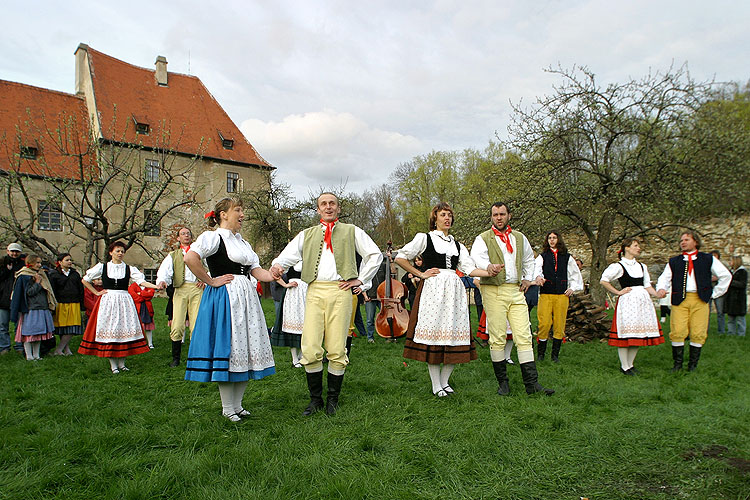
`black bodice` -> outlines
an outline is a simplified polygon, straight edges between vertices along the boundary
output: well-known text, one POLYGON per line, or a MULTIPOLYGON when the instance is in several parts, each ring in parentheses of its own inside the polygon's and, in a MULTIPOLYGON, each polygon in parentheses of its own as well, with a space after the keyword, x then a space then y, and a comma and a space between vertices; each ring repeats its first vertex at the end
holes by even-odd
POLYGON ((216 253, 210 256, 206 257, 206 262, 212 277, 216 277, 227 274, 242 275, 249 276, 252 268, 248 265, 243 265, 229 259, 223 239, 220 236, 220 242, 216 253))
POLYGON ((101 278, 103 288, 109 290, 118 290, 127 291, 129 286, 130 278, 130 266, 125 263, 125 277, 117 279, 109 277, 107 273, 107 263, 103 263, 102 274, 101 278))
MULTIPOLYGON (((428 232, 427 237, 427 243, 426 248, 422 255, 423 262, 422 269, 438 268, 439 269, 457 269, 459 259, 459 255, 452 256, 448 257, 447 255, 436 251, 433 244, 431 235, 428 232)), ((458 241, 454 240, 455 245, 460 255, 460 246, 458 241)))
MULTIPOLYGON (((644 286, 644 281, 645 271, 643 276, 639 278, 633 277, 628 273, 625 267, 621 263, 617 263, 622 267, 623 271, 623 275, 618 279, 618 281, 622 289, 629 287, 638 286, 644 286)), ((643 264, 640 264, 642 268, 643 270, 643 264)))

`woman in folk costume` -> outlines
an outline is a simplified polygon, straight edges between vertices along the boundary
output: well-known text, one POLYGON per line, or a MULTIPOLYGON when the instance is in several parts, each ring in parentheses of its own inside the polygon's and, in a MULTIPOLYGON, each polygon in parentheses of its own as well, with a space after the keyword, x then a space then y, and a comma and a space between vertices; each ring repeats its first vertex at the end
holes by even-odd
POLYGON ((41 257, 34 255, 28 255, 25 260, 26 265, 17 272, 11 300, 10 320, 17 324, 15 339, 16 343, 23 342, 26 359, 30 361, 41 359, 40 354, 41 341, 53 338, 54 334, 54 325, 51 311, 55 310, 57 303, 48 278, 43 270, 41 257))
POLYGON ((184 259, 185 263, 197 278, 207 284, 204 290, 188 354, 185 379, 201 382, 218 382, 223 416, 233 423, 251 415, 241 404, 249 379, 258 380, 275 373, 274 360, 264 315, 256 289, 257 280, 268 282, 274 281, 274 277, 260 266, 259 259, 249 243, 243 239, 240 232, 244 218, 242 201, 226 198, 217 203, 213 211, 206 214, 209 227, 219 227, 201 234, 191 246, 184 259), (211 276, 203 266, 202 259, 206 260, 211 276))
POLYGON ((69 344, 74 335, 82 335, 83 331, 81 313, 82 306, 84 299, 84 289, 81 276, 73 267, 73 262, 70 253, 64 253, 57 256, 56 269, 50 272, 49 279, 55 296, 58 302, 54 315, 55 333, 60 336, 60 342, 53 355, 72 355, 69 344))
POLYGON ((621 365, 620 369, 623 374, 631 376, 635 375, 634 360, 640 346, 658 345, 664 342, 660 326, 651 297, 656 297, 656 292, 651 285, 649 274, 646 266, 636 260, 641 252, 639 241, 634 238, 625 238, 618 253, 620 261, 609 265, 603 273, 600 282, 605 289, 618 296, 609 339, 609 345, 618 347, 618 353, 621 365), (611 283, 615 279, 619 280, 620 290, 616 289, 611 283))
POLYGON ((404 358, 427 362, 433 393, 438 397, 444 397, 455 392, 448 381, 456 364, 468 362, 477 358, 472 339, 467 297, 463 283, 456 273, 457 269, 471 276, 491 276, 488 272, 476 267, 465 246, 456 241, 449 233, 454 221, 453 211, 449 204, 442 202, 432 208, 429 222, 431 231, 427 233, 418 233, 412 241, 399 250, 395 262, 408 272, 421 279, 414 301, 405 343, 404 358), (409 261, 422 254, 424 271, 415 268, 409 261))
POLYGON ((302 263, 300 262, 286 273, 287 281, 280 279, 276 281, 286 289, 282 303, 281 320, 275 323, 271 336, 271 344, 280 347, 290 347, 293 367, 302 368, 301 338, 304 321, 307 284, 301 278, 302 263))
POLYGON ((154 289, 142 286, 136 283, 131 283, 128 290, 136 306, 143 331, 146 338, 149 349, 153 349, 153 332, 155 328, 154 319, 154 311, 152 303, 152 299, 155 293, 154 289))
POLYGON ((89 319, 78 352, 82 354, 108 358, 113 375, 129 370, 125 365, 125 357, 148 352, 149 348, 146 342, 138 313, 132 298, 127 290, 131 281, 156 290, 157 286, 146 281, 144 275, 136 267, 127 265, 123 260, 126 249, 124 242, 116 241, 107 248, 111 259, 108 263, 99 263, 87 271, 82 280, 83 285, 93 294, 99 296, 89 319), (103 289, 98 292, 92 285, 92 281, 101 278, 103 289))

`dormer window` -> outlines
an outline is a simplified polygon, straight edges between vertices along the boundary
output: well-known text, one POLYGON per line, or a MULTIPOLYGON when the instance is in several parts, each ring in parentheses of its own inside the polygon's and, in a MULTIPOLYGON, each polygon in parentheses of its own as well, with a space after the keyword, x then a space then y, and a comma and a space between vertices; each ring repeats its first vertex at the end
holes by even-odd
POLYGON ((217 131, 220 138, 222 145, 224 149, 232 150, 233 149, 234 141, 232 138, 224 136, 221 131, 217 131))
POLYGON ((28 146, 23 146, 25 147, 21 147, 20 154, 21 158, 28 159, 36 159, 38 154, 38 150, 36 147, 28 146))
POLYGON ((135 130, 137 134, 139 134, 148 135, 150 130, 149 124, 143 121, 139 121, 135 116, 131 116, 135 124, 135 130))

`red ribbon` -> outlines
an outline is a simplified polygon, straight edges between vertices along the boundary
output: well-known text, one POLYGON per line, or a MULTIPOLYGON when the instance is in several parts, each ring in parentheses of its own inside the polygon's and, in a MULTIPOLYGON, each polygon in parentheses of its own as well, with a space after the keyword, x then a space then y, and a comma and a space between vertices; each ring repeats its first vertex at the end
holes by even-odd
POLYGON ((190 245, 187 246, 187 247, 180 245, 180 247, 187 255, 187 251, 188 253, 190 249, 190 245))
POLYGON ((697 249, 696 251, 690 252, 683 252, 683 256, 684 255, 688 257, 688 275, 689 275, 693 274, 694 270, 694 266, 692 257, 697 255, 697 249))
POLYGON ((215 212, 212 210, 204 215, 204 218, 207 219, 211 217, 215 217, 215 212))
POLYGON ((327 248, 333 252, 332 243, 332 231, 335 224, 338 220, 338 217, 334 221, 330 222, 326 222, 321 219, 320 221, 326 228, 324 238, 325 243, 327 248))
POLYGON ((493 226, 492 227, 493 232, 498 236, 501 242, 505 243, 508 253, 513 253, 513 248, 509 236, 512 231, 511 227, 508 224, 505 231, 500 231, 493 226))
POLYGON ((558 249, 554 248, 556 249, 551 249, 553 253, 555 264, 555 271, 557 271, 558 263, 557 254, 558 256, 558 249))

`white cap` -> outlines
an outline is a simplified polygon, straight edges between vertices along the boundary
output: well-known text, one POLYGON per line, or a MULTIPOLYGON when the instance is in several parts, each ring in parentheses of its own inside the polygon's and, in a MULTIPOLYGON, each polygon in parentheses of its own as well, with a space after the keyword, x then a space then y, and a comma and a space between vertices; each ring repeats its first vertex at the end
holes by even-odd
POLYGON ((22 251, 22 247, 20 244, 16 242, 17 243, 12 243, 8 245, 7 250, 10 251, 16 251, 20 252, 22 251))

